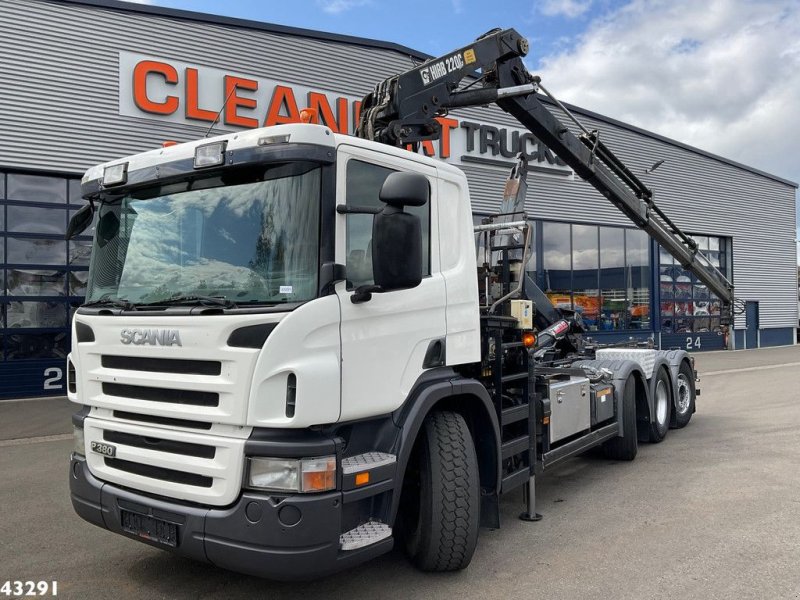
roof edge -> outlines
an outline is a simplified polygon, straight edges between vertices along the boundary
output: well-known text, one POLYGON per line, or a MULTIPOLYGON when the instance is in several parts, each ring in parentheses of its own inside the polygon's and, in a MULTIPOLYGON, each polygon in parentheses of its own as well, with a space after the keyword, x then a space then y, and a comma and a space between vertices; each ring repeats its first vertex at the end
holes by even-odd
POLYGON ((120 0, 44 0, 61 4, 83 5, 114 10, 177 18, 214 24, 248 28, 274 33, 350 44, 370 48, 377 48, 395 51, 422 61, 432 58, 432 56, 403 45, 392 42, 283 25, 248 19, 213 14, 120 0))

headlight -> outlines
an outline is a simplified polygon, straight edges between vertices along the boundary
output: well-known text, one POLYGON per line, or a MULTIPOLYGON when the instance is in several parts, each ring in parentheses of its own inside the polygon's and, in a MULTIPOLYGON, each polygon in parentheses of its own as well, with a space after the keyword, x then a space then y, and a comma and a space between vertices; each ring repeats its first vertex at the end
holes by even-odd
POLYGON ((122 184, 127 181, 127 176, 128 162, 108 166, 104 169, 103 180, 103 185, 106 187, 122 184))
POLYGON ((73 425, 73 438, 74 444, 73 449, 74 453, 83 456, 85 455, 85 447, 84 428, 73 425))
POLYGON ((194 168, 201 168, 220 165, 224 164, 224 159, 226 144, 225 140, 199 146, 195 149, 194 168))
POLYGON ((335 489, 336 483, 336 456, 323 457, 307 459, 288 459, 253 457, 249 459, 248 487, 278 491, 284 491, 304 493, 325 491, 335 489))

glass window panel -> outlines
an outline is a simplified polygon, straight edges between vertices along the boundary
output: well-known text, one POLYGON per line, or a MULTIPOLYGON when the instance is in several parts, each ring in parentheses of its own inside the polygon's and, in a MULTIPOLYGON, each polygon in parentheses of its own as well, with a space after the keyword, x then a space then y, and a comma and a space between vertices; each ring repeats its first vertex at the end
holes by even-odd
POLYGON ((69 242, 69 265, 74 266, 88 266, 90 261, 92 241, 87 241, 75 240, 69 242))
POLYGON ((8 248, 7 262, 11 264, 44 264, 63 265, 66 260, 66 242, 62 240, 17 238, 8 236, 7 240, 8 248))
POLYGON ((672 333, 674 325, 674 319, 672 315, 661 315, 661 329, 663 333, 672 333))
POLYGON ((710 237, 708 238, 709 242, 709 250, 712 251, 719 251, 720 249, 720 238, 716 237, 710 237))
MULTIPOLYGON (((347 289, 374 283, 372 269, 372 232, 373 214, 348 214, 346 220, 346 271, 349 284, 347 289)), ((385 178, 395 170, 357 160, 350 160, 347 164, 346 204, 352 206, 381 208, 385 205, 379 200, 379 193, 385 178)), ((406 207, 405 211, 420 218, 422 233, 422 275, 430 275, 430 236, 429 232, 430 210, 430 202, 420 207, 406 207)))
POLYGON ((68 350, 68 333, 64 331, 38 334, 30 334, 14 333, 5 336, 6 360, 24 359, 66 358, 68 350))
POLYGON ((644 231, 629 229, 625 231, 626 241, 626 260, 629 277, 629 290, 628 294, 630 302, 628 313, 628 328, 633 329, 650 329, 650 260, 649 253, 650 243, 649 238, 644 231))
POLYGON ((65 271, 53 270, 36 270, 8 269, 7 291, 8 295, 22 296, 26 295, 39 296, 63 296, 65 292, 65 282, 66 276, 65 271))
POLYGON ((65 178, 35 175, 15 174, 7 174, 7 199, 12 200, 44 202, 66 203, 67 186, 65 178))
POLYGON ((670 265, 674 264, 674 259, 663 247, 659 246, 659 261, 661 265, 670 265))
POLYGON ((542 225, 543 270, 541 287, 556 307, 572 309, 571 288, 571 261, 570 224, 545 222, 542 225))
POLYGON ((66 311, 65 304, 59 300, 49 302, 9 302, 7 310, 7 328, 45 328, 66 327, 66 311))
POLYGON ((530 229, 531 240, 530 255, 526 267, 526 271, 531 272, 535 281, 535 273, 537 266, 537 251, 536 253, 537 245, 537 236, 536 221, 528 221, 530 229))
POLYGON ((615 330, 625 328, 625 320, 627 309, 627 289, 625 274, 625 261, 624 230, 620 228, 600 227, 600 251, 599 255, 600 265, 600 279, 601 299, 598 329, 603 330, 615 330))
POLYGON ((690 274, 686 271, 678 267, 676 267, 674 271, 674 294, 676 299, 687 300, 692 298, 692 280, 690 274))
MULTIPOLYGON (((1 204, 0 205, 0 232, 6 231, 5 230, 5 208, 6 207, 1 204)), ((2 177, 0 174, 0 178, 2 177)), ((1 239, 0 242, 1 244, 1 239)))
POLYGON ((65 211, 60 208, 44 208, 32 206, 23 206, 7 205, 8 232, 44 233, 58 235, 64 235, 66 228, 66 218, 65 211))
POLYGON ((659 270, 660 293, 662 298, 668 300, 674 298, 674 280, 673 275, 674 269, 670 266, 661 266, 659 270))
POLYGON ((88 277, 88 271, 74 271, 69 274, 69 296, 85 296, 88 277))
POLYGON ((6 177, 4 173, 0 173, 0 199, 4 199, 6 197, 5 194, 6 185, 5 180, 6 177))
POLYGON ((590 330, 597 330, 599 326, 600 307, 598 283, 599 271, 598 227, 586 225, 572 225, 572 279, 573 301, 576 311, 580 313, 586 327, 590 330))
POLYGON ((81 205, 85 203, 81 195, 81 179, 70 179, 68 182, 68 200, 70 204, 81 205))

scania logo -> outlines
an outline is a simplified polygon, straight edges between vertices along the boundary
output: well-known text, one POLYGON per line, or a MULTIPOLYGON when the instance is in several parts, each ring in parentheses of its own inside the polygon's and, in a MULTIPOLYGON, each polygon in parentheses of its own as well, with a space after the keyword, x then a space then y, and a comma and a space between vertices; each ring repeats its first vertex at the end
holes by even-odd
POLYGON ((173 345, 182 346, 180 338, 179 331, 175 329, 122 329, 121 334, 120 341, 124 344, 144 345, 145 344, 154 345, 171 346, 173 345))

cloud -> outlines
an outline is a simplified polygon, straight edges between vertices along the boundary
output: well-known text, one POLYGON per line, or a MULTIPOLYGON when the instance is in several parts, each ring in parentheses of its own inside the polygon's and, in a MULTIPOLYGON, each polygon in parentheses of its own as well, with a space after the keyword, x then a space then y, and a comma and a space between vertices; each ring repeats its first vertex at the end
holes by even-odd
POLYGON ((800 4, 793 0, 711 0, 705 4, 692 0, 634 0, 596 20, 571 48, 542 58, 539 70, 545 85, 561 99, 798 182, 800 178, 800 164, 796 159, 800 134, 800 112, 796 109, 800 91, 800 4))
POLYGON ((370 0, 317 0, 317 5, 325 12, 329 14, 340 14, 349 10, 370 4, 370 0))
POLYGON ((569 18, 575 18, 586 13, 592 4, 592 0, 542 0, 537 8, 544 16, 563 16, 569 18))

